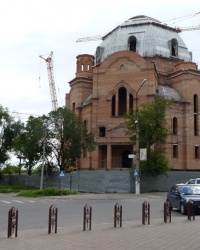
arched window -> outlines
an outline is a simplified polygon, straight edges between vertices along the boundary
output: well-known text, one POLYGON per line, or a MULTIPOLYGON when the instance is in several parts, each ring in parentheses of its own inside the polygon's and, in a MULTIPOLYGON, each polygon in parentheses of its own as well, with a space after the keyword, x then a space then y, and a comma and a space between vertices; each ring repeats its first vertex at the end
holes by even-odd
POLYGON ((176 135, 178 134, 178 121, 176 117, 174 117, 173 120, 173 134, 176 135))
POLYGON ((129 47, 130 51, 132 51, 136 52, 136 49, 137 41, 135 36, 133 36, 129 38, 129 47))
POLYGON ((129 111, 132 110, 133 110, 133 95, 131 94, 129 94, 129 111))
POLYGON ((115 116, 116 112, 115 114, 116 105, 115 104, 116 100, 116 96, 114 94, 112 97, 112 106, 111 115, 114 116, 115 116))
POLYGON ((178 41, 176 39, 172 39, 171 42, 171 55, 174 56, 178 56, 178 41))
POLYGON ((193 98, 193 102, 194 114, 194 134, 195 136, 199 135, 198 116, 198 95, 195 94, 193 98))
POLYGON ((126 88, 122 87, 121 87, 118 92, 118 114, 119 116, 123 116, 125 112, 126 113, 127 111, 127 100, 126 102, 127 96, 126 98, 127 93, 126 88))

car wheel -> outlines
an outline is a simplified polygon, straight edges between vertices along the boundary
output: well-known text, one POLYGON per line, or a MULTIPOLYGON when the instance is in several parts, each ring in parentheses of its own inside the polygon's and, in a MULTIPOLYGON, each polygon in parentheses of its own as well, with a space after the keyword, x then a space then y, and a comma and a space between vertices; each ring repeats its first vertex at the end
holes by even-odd
POLYGON ((180 206, 180 211, 182 215, 186 215, 186 209, 184 205, 182 203, 180 206))

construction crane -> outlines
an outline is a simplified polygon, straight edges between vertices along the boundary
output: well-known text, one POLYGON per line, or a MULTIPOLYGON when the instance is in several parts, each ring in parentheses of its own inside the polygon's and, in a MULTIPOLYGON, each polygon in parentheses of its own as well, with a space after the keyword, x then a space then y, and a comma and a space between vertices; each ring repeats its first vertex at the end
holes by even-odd
MULTIPOLYGON (((76 42, 84 42, 95 41, 102 40, 105 35, 98 35, 89 37, 78 38, 76 42)), ((200 30, 200 25, 196 26, 184 27, 176 27, 175 29, 177 33, 180 33, 186 31, 200 30)))
POLYGON ((53 72, 53 52, 51 51, 50 55, 46 58, 44 58, 41 54, 39 57, 46 61, 47 65, 48 76, 49 80, 49 84, 51 97, 52 107, 53 111, 56 111, 58 107, 56 91, 55 86, 55 84, 53 72))
POLYGON ((196 30, 200 30, 200 25, 196 26, 184 27, 178 27, 176 28, 176 32, 179 33, 185 31, 191 31, 196 30))
POLYGON ((105 36, 103 35, 96 35, 98 36, 94 36, 88 37, 78 38, 76 42, 81 42, 92 41, 103 40, 101 39, 105 36))
MULTIPOLYGON (((78 38, 76 42, 82 42, 95 41, 102 40, 105 35, 105 34, 103 35, 99 35, 88 37, 78 38)), ((176 32, 179 33, 185 31, 200 30, 200 25, 196 26, 186 27, 181 28, 179 27, 175 28, 176 32)), ((173 21, 171 20, 184 19, 182 20, 173 22, 176 23, 174 22, 179 22, 184 20, 195 16, 200 14, 200 12, 196 12, 198 13, 195 13, 191 15, 184 16, 177 18, 171 19, 164 22, 166 22, 173 21)))

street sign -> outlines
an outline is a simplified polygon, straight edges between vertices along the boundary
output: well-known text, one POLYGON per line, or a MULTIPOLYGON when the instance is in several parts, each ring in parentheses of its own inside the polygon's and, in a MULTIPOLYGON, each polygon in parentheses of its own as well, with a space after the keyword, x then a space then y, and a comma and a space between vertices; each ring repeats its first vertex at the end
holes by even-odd
POLYGON ((65 171, 63 170, 61 170, 59 174, 59 177, 65 177, 65 171))
POLYGON ((138 169, 134 169, 134 175, 135 177, 138 176, 138 169))
POLYGON ((145 148, 141 148, 140 151, 140 161, 147 161, 147 149, 145 148))
POLYGON ((132 154, 130 154, 129 153, 128 158, 133 158, 131 159, 135 158, 136 155, 132 154))

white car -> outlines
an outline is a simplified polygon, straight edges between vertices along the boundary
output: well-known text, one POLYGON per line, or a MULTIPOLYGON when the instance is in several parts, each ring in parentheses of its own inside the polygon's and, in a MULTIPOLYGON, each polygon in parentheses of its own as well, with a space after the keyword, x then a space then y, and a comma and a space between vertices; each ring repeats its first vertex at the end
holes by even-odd
POLYGON ((196 184, 200 185, 200 178, 195 178, 197 179, 191 179, 184 184, 196 184))

